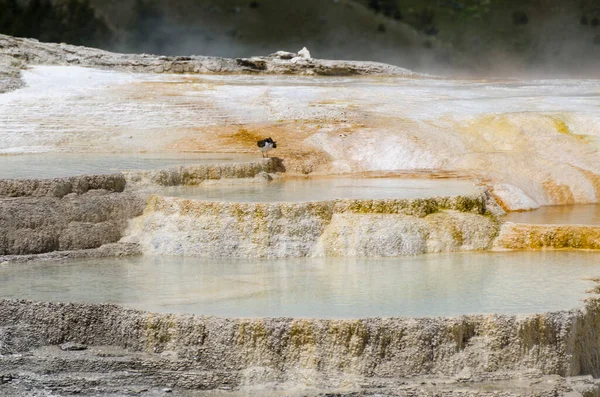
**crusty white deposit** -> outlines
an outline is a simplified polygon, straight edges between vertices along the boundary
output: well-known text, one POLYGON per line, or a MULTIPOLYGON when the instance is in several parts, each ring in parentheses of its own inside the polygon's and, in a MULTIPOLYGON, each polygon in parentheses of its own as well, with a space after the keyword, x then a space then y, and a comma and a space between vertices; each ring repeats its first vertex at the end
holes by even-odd
POLYGON ((516 82, 455 81, 438 79, 385 77, 328 77, 241 75, 187 75, 137 74, 60 66, 38 66, 22 72, 27 88, 0 96, 0 153, 48 151, 204 151, 255 152, 255 138, 272 136, 279 142, 274 154, 284 159, 289 172, 326 173, 435 170, 454 171, 478 177, 489 183, 503 206, 515 210, 531 209, 541 205, 597 202, 600 197, 600 117, 596 111, 600 103, 599 82, 567 80, 516 82))

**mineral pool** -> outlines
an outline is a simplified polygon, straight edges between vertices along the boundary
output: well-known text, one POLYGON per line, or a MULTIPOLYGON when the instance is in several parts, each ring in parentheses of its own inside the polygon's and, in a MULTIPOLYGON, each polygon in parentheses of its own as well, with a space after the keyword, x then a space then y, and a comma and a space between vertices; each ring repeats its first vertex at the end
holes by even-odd
POLYGON ((250 161, 256 159, 256 156, 239 154, 179 153, 96 153, 92 154, 74 153, 41 153, 39 154, 15 155, 0 155, 0 179, 47 178, 56 178, 94 174, 108 174, 131 170, 150 170, 161 169, 176 166, 182 166, 204 164, 214 164, 250 161))
POLYGON ((0 264, 0 298, 72 302, 115 303, 134 308, 158 312, 187 313, 233 317, 280 317, 352 318, 410 316, 451 316, 482 313, 521 314, 570 309, 581 306, 587 291, 595 285, 588 279, 600 275, 600 264, 597 253, 554 251, 538 252, 492 252, 441 254, 379 259, 330 259, 237 260, 166 257, 148 257, 78 260, 56 263, 0 264))
POLYGON ((330 177, 326 178, 284 178, 275 180, 268 183, 239 183, 211 185, 207 184, 196 186, 176 187, 164 189, 161 194, 167 196, 198 200, 241 202, 294 202, 321 201, 337 199, 400 199, 423 198, 437 196, 453 196, 475 194, 481 193, 482 189, 474 181, 456 179, 388 178, 369 178, 330 177))

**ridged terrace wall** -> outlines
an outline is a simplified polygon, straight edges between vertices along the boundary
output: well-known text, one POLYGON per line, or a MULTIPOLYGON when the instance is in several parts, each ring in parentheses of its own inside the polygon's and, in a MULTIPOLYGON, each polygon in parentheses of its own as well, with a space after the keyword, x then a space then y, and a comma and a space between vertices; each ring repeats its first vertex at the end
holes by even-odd
MULTIPOLYGON (((122 238, 129 219, 140 216, 146 206, 148 194, 136 192, 134 186, 148 184, 165 186, 184 185, 195 185, 207 180, 234 178, 250 178, 266 173, 271 173, 283 170, 280 159, 271 158, 247 163, 185 166, 153 171, 133 171, 122 174, 102 175, 87 175, 50 179, 0 179, 0 256, 28 255, 64 251, 86 250, 117 242, 122 238)), ((114 251, 116 256, 121 254, 120 248, 114 251)), ((131 250, 129 245, 125 245, 125 250, 131 250)))
POLYGON ((118 242, 127 226, 127 220, 142 214, 146 201, 145 197, 124 192, 126 181, 122 174, 113 175, 93 175, 51 179, 0 179, 0 256, 40 254, 56 251, 84 250, 118 242))
POLYGON ((600 226, 594 225, 543 225, 512 223, 508 222, 501 225, 499 236, 494 243, 495 248, 514 249, 542 249, 546 248, 561 249, 567 248, 572 249, 583 249, 600 250, 600 226))
POLYGON ((126 180, 124 176, 120 174, 114 174, 110 175, 85 175, 72 177, 48 179, 0 179, 0 196, 13 197, 54 197, 61 198, 71 193, 80 194, 86 193, 90 190, 105 190, 111 192, 123 192, 126 185, 126 180))
POLYGON ((281 159, 275 158, 267 158, 252 162, 228 164, 205 164, 189 166, 179 166, 166 169, 149 171, 133 171, 123 172, 128 183, 132 185, 142 185, 153 184, 161 186, 197 185, 207 180, 233 179, 236 178, 253 178, 262 173, 273 173, 286 171, 281 159))
POLYGON ((445 197, 404 200, 337 200, 318 202, 288 203, 245 203, 211 202, 153 196, 142 216, 132 221, 124 241, 138 243, 149 253, 158 254, 212 257, 273 258, 319 256, 389 256, 435 252, 486 249, 490 247, 498 229, 497 220, 486 211, 486 194, 471 196, 445 197))
POLYGON ((80 250, 99 247, 105 244, 118 242, 127 228, 127 220, 140 215, 143 211, 146 202, 144 198, 128 193, 110 193, 100 190, 94 190, 80 195, 66 196, 62 198, 52 197, 36 197, 0 198, 0 255, 22 255, 48 253, 54 251, 80 250))
MULTIPOLYGON (((274 373, 280 380, 307 373, 325 377, 345 374, 398 379, 424 375, 455 376, 465 369, 474 374, 507 371, 538 370, 545 374, 571 376, 583 374, 600 376, 600 306, 597 300, 590 300, 584 309, 525 316, 493 315, 464 316, 455 318, 377 318, 353 320, 329 320, 284 318, 234 319, 185 315, 154 314, 105 304, 51 303, 37 303, 26 301, 0 300, 0 354, 22 352, 35 347, 72 342, 101 346, 108 345, 149 353, 171 352, 172 357, 177 357, 177 368, 193 373, 204 379, 226 373, 230 388, 242 372, 256 370, 263 373, 274 373)), ((156 361, 153 365, 173 365, 167 361, 156 361)))

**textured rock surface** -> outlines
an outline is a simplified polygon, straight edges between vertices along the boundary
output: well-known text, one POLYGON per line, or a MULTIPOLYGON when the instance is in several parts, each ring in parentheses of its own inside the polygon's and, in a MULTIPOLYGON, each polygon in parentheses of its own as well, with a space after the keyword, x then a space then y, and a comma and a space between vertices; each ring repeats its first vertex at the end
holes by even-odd
POLYGON ((262 173, 273 173, 286 171, 282 161, 277 158, 269 158, 253 162, 230 164, 202 165, 173 167, 167 169, 152 171, 134 171, 124 172, 125 177, 129 185, 136 186, 153 185, 168 186, 191 185, 197 185, 207 180, 233 179, 236 178, 252 178, 257 176, 262 173))
MULTIPOLYGON (((233 152, 255 151, 256 140, 272 135, 281 144, 275 153, 284 158, 289 171, 320 174, 436 171, 452 172, 471 178, 479 178, 492 186, 506 209, 534 208, 540 205, 590 203, 600 201, 599 130, 600 83, 596 81, 546 81, 513 83, 428 79, 371 78, 323 79, 317 84, 310 79, 287 76, 265 76, 253 77, 228 74, 221 76, 159 76, 151 74, 111 73, 80 67, 37 67, 22 73, 29 88, 0 96, 0 128, 7 131, 0 136, 0 151, 11 153, 46 151, 211 151, 224 149, 233 152), (119 109, 119 117, 113 117, 115 109, 119 109), (248 83, 258 78, 260 84, 248 83)), ((73 56, 73 64, 92 65, 106 69, 152 71, 152 65, 180 64, 179 71, 197 61, 138 55, 116 55, 95 50, 57 45, 47 45, 25 40, 3 39, 7 43, 0 53, 14 53, 32 63, 70 64, 63 59, 73 56)), ((338 71, 334 65, 323 71, 311 60, 292 61, 276 57, 230 61, 231 70, 255 70, 263 74, 280 67, 284 73, 291 70, 349 73, 354 62, 338 71)))
POLYGON ((495 248, 518 249, 535 249, 552 248, 559 249, 563 248, 578 249, 587 249, 600 250, 600 226, 588 225, 549 225, 523 224, 507 222, 501 225, 499 236, 494 243, 495 248))
POLYGON ((22 87, 23 83, 20 77, 20 70, 23 66, 21 62, 17 59, 4 55, 0 54, 0 93, 11 91, 22 87))
POLYGON ((23 197, 27 196, 40 197, 54 197, 61 198, 71 193, 80 194, 93 190, 98 190, 100 189, 112 192, 123 192, 126 184, 126 180, 124 176, 120 174, 112 175, 88 175, 65 178, 47 179, 0 179, 0 196, 13 197, 23 197))
POLYGON ((127 220, 141 214, 147 201, 142 197, 129 193, 111 193, 105 190, 92 190, 80 195, 72 193, 61 198, 55 197, 34 197, 0 198, 0 255, 17 255, 38 254, 47 252, 95 248, 104 244, 118 242, 127 225, 127 220))
POLYGON ((441 211, 421 218, 403 215, 339 214, 335 214, 319 240, 316 250, 316 256, 372 257, 381 256, 385 257, 392 256, 459 251, 484 250, 489 248, 492 240, 497 233, 497 226, 493 219, 476 214, 464 213, 456 211, 441 211))
POLYGON ((275 57, 258 57, 246 59, 232 59, 196 56, 188 57, 182 56, 172 57, 149 55, 118 54, 91 48, 80 47, 64 44, 42 43, 36 40, 17 38, 4 35, 0 35, 0 54, 12 57, 28 64, 63 65, 76 65, 137 72, 154 73, 245 73, 290 74, 323 75, 379 75, 418 76, 418 74, 402 68, 385 64, 370 62, 338 61, 311 59, 303 59, 299 62, 275 57))
POLYGON ((97 248, 89 249, 81 249, 70 251, 58 251, 40 254, 20 255, 4 255, 0 256, 0 264, 7 263, 26 263, 32 261, 46 262, 49 261, 60 261, 74 259, 83 259, 109 257, 123 257, 138 256, 142 254, 140 248, 137 244, 117 243, 108 243, 97 248))
POLYGON ((214 257, 298 257, 328 255, 343 256, 381 256, 415 254, 430 252, 483 249, 489 248, 498 230, 493 217, 486 215, 486 196, 473 196, 404 200, 340 200, 300 203, 244 203, 208 202, 152 196, 142 217, 133 220, 124 241, 141 244, 147 252, 157 254, 214 257))
POLYGON ((58 390, 75 386, 85 390, 100 373, 106 381, 94 384, 97 392, 122 389, 126 386, 142 385, 147 389, 169 387, 179 390, 224 388, 234 390, 263 385, 292 384, 305 390, 323 387, 368 395, 428 395, 434 391, 454 390, 451 395, 484 395, 476 392, 510 391, 516 395, 559 395, 573 389, 559 376, 600 375, 597 328, 600 317, 600 309, 596 300, 589 301, 585 309, 528 316, 466 316, 455 318, 377 318, 357 320, 251 319, 230 319, 196 316, 162 315, 125 309, 114 305, 98 305, 67 303, 42 303, 2 300, 0 306, 0 378, 6 379, 0 390, 18 390, 19 386, 44 387, 42 374, 52 374, 45 380, 58 390), (86 352, 61 352, 58 346, 68 342, 87 345, 86 352), (70 382, 55 375, 58 370, 61 374, 72 373, 70 382))
POLYGON ((493 195, 503 208, 509 211, 527 211, 536 209, 540 207, 540 205, 530 197, 522 190, 512 185, 504 183, 493 185, 493 195))

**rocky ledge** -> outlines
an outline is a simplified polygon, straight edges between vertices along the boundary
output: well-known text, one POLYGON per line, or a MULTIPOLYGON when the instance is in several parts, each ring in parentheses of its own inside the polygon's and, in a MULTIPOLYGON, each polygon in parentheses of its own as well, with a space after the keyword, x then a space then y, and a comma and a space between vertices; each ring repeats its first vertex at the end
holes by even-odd
POLYGON ((139 245, 118 242, 116 243, 104 243, 99 248, 69 250, 65 251, 56 251, 39 254, 15 255, 4 255, 0 256, 0 265, 19 264, 25 264, 29 262, 41 262, 75 260, 82 260, 96 258, 108 258, 139 256, 143 254, 139 245))
MULTIPOLYGON (((270 180, 269 174, 287 171, 281 159, 275 157, 271 157, 251 162, 224 164, 206 164, 182 166, 171 167, 166 169, 139 171, 124 171, 123 175, 129 186, 137 188, 151 186, 191 186, 198 185, 207 181, 212 181, 228 179, 243 179, 256 178, 270 180)), ((1 195, 2 183, 0 180, 0 193, 1 195)))
POLYGON ((527 316, 483 315, 449 318, 377 318, 353 320, 329 320, 284 318, 238 319, 184 315, 155 314, 107 304, 43 303, 0 299, 0 394, 10 396, 54 395, 117 396, 125 395, 156 396, 170 394, 180 396, 204 395, 201 391, 219 391, 219 395, 280 395, 277 391, 286 390, 285 395, 372 396, 527 396, 592 395, 599 390, 592 376, 598 376, 600 343, 596 332, 600 311, 597 300, 591 299, 583 309, 527 316))
POLYGON ((0 197, 0 255, 22 255, 39 254, 57 251, 66 251, 97 248, 105 244, 118 242, 127 226, 128 219, 141 215, 146 204, 145 197, 131 193, 117 193, 102 189, 94 189, 81 194, 75 193, 37 197, 0 197))
POLYGON ((124 175, 120 174, 113 174, 109 175, 86 175, 63 178, 45 179, 0 179, 0 197, 52 197, 61 198, 70 194, 75 194, 79 195, 87 192, 91 190, 105 190, 109 192, 123 192, 126 184, 126 179, 124 175))
POLYGON ((577 249, 600 250, 600 226, 596 225, 546 225, 524 224, 506 222, 501 227, 499 235, 494 244, 495 248, 506 249, 577 249))
POLYGON ((479 250, 489 249, 498 231, 497 219, 488 207, 489 196, 483 192, 472 196, 438 197, 419 199, 377 200, 336 200, 312 202, 278 202, 266 203, 214 202, 155 196, 151 197, 143 215, 131 221, 123 241, 140 244, 146 252, 158 255, 174 255, 208 257, 267 258, 314 257, 396 256, 440 252, 479 250))
POLYGON ((0 93, 11 91, 23 87, 23 82, 20 78, 20 71, 23 66, 22 62, 15 58, 6 55, 0 54, 0 93))
POLYGON ((185 166, 153 171, 132 171, 121 174, 89 175, 50 179, 0 179, 0 262, 18 262, 28 260, 59 260, 69 258, 77 258, 140 255, 139 246, 130 243, 116 244, 123 236, 130 220, 143 214, 150 194, 157 186, 196 185, 209 180, 232 179, 253 179, 263 181, 271 179, 269 173, 285 170, 279 159, 270 158, 248 163, 185 166))
POLYGON ((373 62, 326 60, 312 58, 308 52, 303 50, 298 53, 278 52, 269 56, 232 59, 202 56, 161 56, 145 54, 119 54, 97 49, 65 44, 43 43, 37 40, 0 35, 0 91, 18 87, 18 69, 27 65, 75 65, 113 70, 149 73, 183 73, 206 74, 222 73, 281 74, 340 76, 365 75, 377 75, 417 77, 422 75, 397 66, 373 62), (11 76, 12 82, 1 83, 4 75, 11 76))

